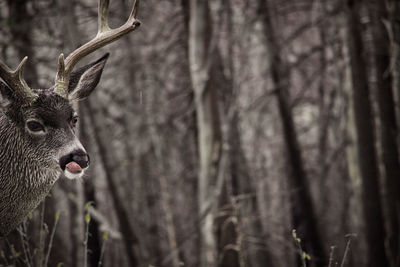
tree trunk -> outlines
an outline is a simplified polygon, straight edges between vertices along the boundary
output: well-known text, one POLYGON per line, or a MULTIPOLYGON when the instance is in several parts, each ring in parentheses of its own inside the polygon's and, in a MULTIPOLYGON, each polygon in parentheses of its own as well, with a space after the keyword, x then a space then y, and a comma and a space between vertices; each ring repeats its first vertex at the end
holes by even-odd
MULTIPOLYGON (((91 220, 88 230, 89 230, 88 248, 91 252, 88 256, 88 266, 97 266, 100 260, 100 252, 101 248, 100 241, 99 222, 95 220, 91 220)), ((96 199, 95 185, 93 179, 85 179, 83 188, 84 200, 85 203, 92 202, 95 209, 97 204, 96 199)), ((91 145, 89 132, 90 130, 89 125, 86 124, 87 120, 81 119, 79 122, 79 131, 80 139, 83 145, 88 152, 93 150, 89 147, 90 143, 91 145)), ((91 178, 93 177, 91 170, 90 169, 86 171, 85 175, 91 178)), ((83 210, 79 214, 83 217, 83 210)), ((80 105, 85 105, 81 101, 80 105)), ((80 110, 84 110, 81 107, 80 110)), ((83 221, 83 218, 80 220, 83 221)), ((84 235, 81 236, 84 237, 84 235)))
POLYGON ((363 57, 364 47, 361 36, 361 29, 359 11, 361 7, 361 1, 348 0, 346 13, 348 29, 348 42, 349 48, 352 79, 353 99, 356 131, 357 135, 357 148, 360 172, 362 181, 361 190, 365 227, 365 231, 367 242, 367 266, 388 266, 384 245, 385 239, 385 235, 380 194, 379 177, 377 162, 373 124, 373 120, 369 92, 367 71, 364 58, 363 57))
POLYGON ((104 140, 107 140, 106 134, 99 124, 103 117, 99 110, 94 110, 91 104, 91 100, 88 100, 85 109, 86 113, 89 117, 93 126, 93 130, 96 143, 98 147, 100 159, 99 159, 102 163, 112 198, 120 226, 120 230, 122 233, 126 251, 126 255, 129 260, 130 266, 139 266, 140 259, 139 250, 139 241, 129 218, 130 211, 125 206, 125 201, 119 192, 118 184, 116 182, 117 180, 114 176, 114 165, 113 154, 106 148, 108 147, 104 140))
POLYGON ((162 140, 158 130, 155 125, 157 124, 154 120, 150 122, 149 130, 152 141, 154 154, 155 154, 156 163, 154 164, 159 173, 158 177, 160 189, 161 207, 163 214, 165 218, 166 225, 165 226, 167 234, 168 239, 170 260, 168 266, 175 267, 179 267, 181 262, 179 256, 177 246, 176 232, 174 224, 173 215, 171 204, 171 200, 170 191, 168 184, 168 178, 165 173, 166 173, 168 169, 166 165, 166 160, 167 156, 165 152, 165 140, 162 140))
POLYGON ((391 43, 392 49, 392 53, 391 71, 393 79, 393 88, 397 103, 396 107, 397 121, 398 125, 400 125, 400 105, 399 107, 400 99, 400 2, 397 0, 391 0, 390 3, 389 15, 390 23, 390 31, 392 38, 391 43))
MULTIPOLYGON (((346 215, 351 219, 349 225, 352 230, 351 233, 357 233, 359 229, 363 229, 364 222, 362 218, 363 218, 361 195, 361 176, 359 166, 359 162, 357 150, 357 132, 355 123, 354 104, 354 100, 352 87, 350 66, 346 65, 344 82, 343 85, 347 100, 346 113, 346 138, 347 142, 346 149, 346 156, 348 172, 349 177, 352 190, 350 201, 349 199, 350 206, 346 215)), ((365 249, 364 234, 361 234, 357 239, 358 246, 352 250, 356 254, 361 254, 365 249)), ((359 257, 354 258, 353 266, 364 266, 365 262, 359 257)))
POLYGON ((386 186, 385 206, 387 217, 387 248, 388 256, 391 262, 391 266, 399 266, 400 262, 399 240, 400 238, 399 226, 400 194, 400 167, 397 140, 398 129, 396 121, 394 97, 392 86, 392 74, 390 70, 391 45, 387 29, 383 22, 389 20, 388 14, 384 1, 374 0, 369 5, 369 9, 372 19, 372 31, 375 61, 376 85, 380 123, 380 141, 386 186))
POLYGON ((277 88, 276 95, 283 129, 284 141, 288 160, 290 167, 290 171, 288 174, 289 183, 293 192, 291 196, 292 200, 293 224, 297 231, 300 235, 305 245, 306 252, 312 255, 312 264, 319 266, 323 266, 327 260, 316 217, 314 205, 312 201, 306 174, 298 141, 292 113, 288 101, 288 83, 286 79, 283 75, 284 66, 279 51, 275 33, 271 18, 271 13, 268 6, 268 1, 259 0, 259 13, 262 18, 263 27, 266 34, 266 45, 270 55, 269 61, 269 65, 272 77, 273 87, 277 88))
POLYGON ((33 18, 31 14, 29 14, 27 7, 29 0, 7 0, 8 5, 10 12, 9 21, 11 37, 12 42, 17 52, 18 58, 16 61, 20 62, 27 55, 29 59, 26 64, 25 69, 24 75, 27 82, 30 87, 34 88, 38 88, 38 77, 37 75, 35 58, 33 46, 32 36, 31 35, 33 31, 32 27, 33 25, 33 18))
POLYGON ((249 171, 242 147, 238 124, 238 115, 237 111, 233 111, 235 114, 230 118, 229 137, 229 143, 230 174, 232 190, 233 195, 238 203, 233 203, 235 213, 238 217, 239 223, 237 234, 237 243, 239 247, 239 262, 241 267, 247 266, 252 267, 272 266, 271 256, 268 250, 268 245, 261 221, 259 207, 257 199, 257 187, 249 171), (258 238, 257 242, 253 242, 254 238, 258 238), (260 244, 266 245, 260 247, 260 244), (243 264, 242 259, 246 262, 243 264))
POLYGON ((195 98, 195 106, 197 118, 199 157, 198 197, 200 212, 200 217, 204 216, 200 231, 201 241, 200 247, 201 251, 201 261, 200 266, 207 267, 216 266, 217 252, 214 224, 214 219, 218 196, 215 192, 220 161, 221 149, 221 135, 220 131, 217 92, 213 80, 211 71, 213 49, 211 44, 212 30, 208 1, 190 0, 189 39, 189 57, 191 77, 195 98))
POLYGON ((237 41, 234 37, 234 26, 235 20, 233 7, 233 3, 229 0, 224 0, 223 5, 226 10, 227 36, 227 53, 225 56, 225 64, 223 64, 223 60, 221 55, 215 58, 218 62, 217 67, 212 72, 221 77, 219 88, 223 89, 224 101, 224 111, 221 117, 226 126, 223 136, 226 136, 225 142, 228 158, 226 181, 226 191, 230 194, 226 198, 226 203, 221 203, 221 206, 229 204, 232 208, 231 216, 227 218, 221 227, 221 242, 224 236, 228 236, 228 242, 220 244, 222 253, 220 259, 221 266, 245 266, 254 267, 273 266, 268 246, 268 242, 262 224, 257 192, 257 184, 248 164, 242 144, 242 140, 239 123, 240 123, 238 96, 236 81, 237 74, 235 72, 234 51, 237 41), (257 242, 253 242, 255 237, 257 237, 257 242), (237 250, 233 249, 237 246, 237 250))

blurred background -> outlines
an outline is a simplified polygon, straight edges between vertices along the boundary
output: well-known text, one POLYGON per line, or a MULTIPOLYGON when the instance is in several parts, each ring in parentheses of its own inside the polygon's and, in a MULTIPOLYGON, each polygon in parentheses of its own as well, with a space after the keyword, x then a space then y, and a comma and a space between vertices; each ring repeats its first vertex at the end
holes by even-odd
MULTIPOLYGON (((20 228, 0 243, 0 266, 45 266, 48 251, 48 266, 199 266, 203 267, 330 266, 400 266, 400 165, 398 152, 400 83, 400 2, 394 0, 141 0, 138 17, 142 24, 139 29, 86 58, 82 64, 94 61, 107 52, 111 53, 99 85, 89 99, 79 103, 81 141, 92 156, 89 174, 79 181, 60 179, 44 202, 32 214, 20 228)), ((24 73, 32 88, 47 88, 54 84, 58 54, 69 53, 95 36, 97 29, 97 2, 92 0, 0 0, 0 59, 15 68, 24 56, 30 57, 24 73)), ((133 0, 113 0, 110 4, 110 26, 117 27, 124 23, 133 4, 133 0)))

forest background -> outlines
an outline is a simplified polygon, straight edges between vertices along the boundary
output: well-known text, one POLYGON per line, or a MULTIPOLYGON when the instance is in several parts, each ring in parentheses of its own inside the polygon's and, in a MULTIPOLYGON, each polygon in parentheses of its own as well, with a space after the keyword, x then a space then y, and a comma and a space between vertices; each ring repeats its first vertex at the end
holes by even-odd
MULTIPOLYGON (((392 0, 142 0, 138 15, 142 23, 139 29, 88 57, 83 64, 112 52, 100 83, 93 95, 79 105, 81 139, 91 156, 91 172, 80 181, 60 179, 45 202, 7 240, 0 243, 0 266, 99 266, 184 266, 219 267, 305 266, 338 266, 400 266, 400 163, 399 159, 400 87, 400 2, 392 0)), ((25 55, 29 57, 25 72, 26 81, 34 88, 47 88, 54 83, 58 54, 67 54, 94 36, 97 30, 97 2, 87 0, 0 0, 0 59, 15 67, 25 55)), ((133 0, 113 0, 110 6, 110 26, 120 26, 127 19, 133 0)))

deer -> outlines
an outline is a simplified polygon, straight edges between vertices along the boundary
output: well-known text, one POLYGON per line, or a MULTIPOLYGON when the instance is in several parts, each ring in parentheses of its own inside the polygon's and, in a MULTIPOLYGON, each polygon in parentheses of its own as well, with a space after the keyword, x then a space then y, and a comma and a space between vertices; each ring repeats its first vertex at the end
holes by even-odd
POLYGON ((90 164, 89 155, 79 140, 75 132, 78 120, 78 115, 74 108, 76 102, 84 99, 91 94, 99 82, 104 67, 109 55, 108 53, 97 60, 76 70, 74 68, 80 60, 89 54, 131 32, 140 26, 140 21, 136 19, 139 4, 139 0, 134 1, 132 9, 128 18, 122 26, 113 29, 109 27, 108 20, 109 0, 98 0, 98 31, 95 37, 72 52, 66 57, 61 53, 58 59, 58 65, 54 85, 46 89, 31 89, 23 78, 23 69, 28 57, 25 57, 14 71, 0 60, 0 212, 0 239, 4 238, 22 222, 28 214, 34 210, 46 197, 55 183, 62 175, 68 179, 77 179, 82 177, 90 164))

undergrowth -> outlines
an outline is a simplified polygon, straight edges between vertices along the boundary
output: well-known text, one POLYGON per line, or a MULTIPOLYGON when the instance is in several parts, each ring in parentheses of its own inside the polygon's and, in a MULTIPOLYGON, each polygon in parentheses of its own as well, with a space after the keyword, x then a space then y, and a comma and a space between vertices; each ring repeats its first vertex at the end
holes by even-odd
MULTIPOLYGON (((341 259, 342 260, 336 260, 335 257, 335 252, 336 246, 332 246, 330 247, 330 251, 328 267, 345 267, 348 257, 348 255, 350 251, 350 246, 352 241, 356 236, 356 234, 348 234, 345 236, 347 240, 345 250, 341 259), (340 261, 340 266, 339 264, 340 261)), ((305 252, 302 246, 302 242, 300 238, 298 237, 295 229, 293 230, 292 231, 292 236, 294 240, 297 250, 297 252, 301 262, 301 267, 307 267, 307 261, 312 261, 312 259, 310 255, 305 252)))
MULTIPOLYGON (((29 215, 21 225, 17 229, 19 239, 19 243, 15 240, 11 241, 7 239, 3 240, 4 247, 0 247, 0 267, 48 267, 51 253, 54 247, 53 243, 59 220, 67 213, 59 211, 55 213, 54 222, 50 230, 44 220, 45 206, 43 202, 42 204, 39 217, 40 217, 40 230, 36 236, 28 234, 29 225, 32 221, 32 215, 29 215)), ((86 267, 89 250, 88 251, 89 226, 91 219, 89 212, 89 208, 93 203, 89 202, 85 204, 85 214, 83 218, 85 222, 84 245, 84 267, 86 267)), ((101 247, 100 258, 98 263, 98 267, 102 267, 106 242, 108 239, 108 232, 103 233, 103 241, 101 247)), ((60 262, 55 266, 60 267, 64 266, 64 263, 60 262)))
MULTIPOLYGON (((50 230, 44 220, 44 214, 45 208, 43 203, 40 213, 40 230, 37 238, 39 242, 32 242, 33 237, 28 234, 28 227, 33 216, 29 216, 18 228, 19 242, 18 246, 19 250, 9 240, 5 239, 6 249, 0 249, 0 267, 48 267, 50 257, 53 247, 53 242, 57 227, 59 221, 65 213, 59 211, 55 213, 54 222, 50 230)), ((345 236, 347 240, 345 250, 340 260, 335 258, 335 252, 336 246, 331 246, 330 250, 328 267, 345 267, 347 262, 351 243, 356 236, 355 234, 349 234, 345 236)), ((85 204, 85 212, 84 216, 85 228, 83 247, 84 251, 84 260, 83 267, 87 267, 89 248, 88 250, 89 226, 91 219, 89 208, 93 203, 89 202, 85 204)), ((308 263, 314 259, 303 249, 301 238, 297 234, 296 230, 292 230, 292 235, 301 264, 301 267, 307 267, 308 263)), ((103 264, 104 253, 108 237, 108 231, 103 234, 103 240, 101 248, 99 261, 97 266, 101 267, 103 264)), ((55 266, 60 267, 65 265, 61 262, 55 266)))

